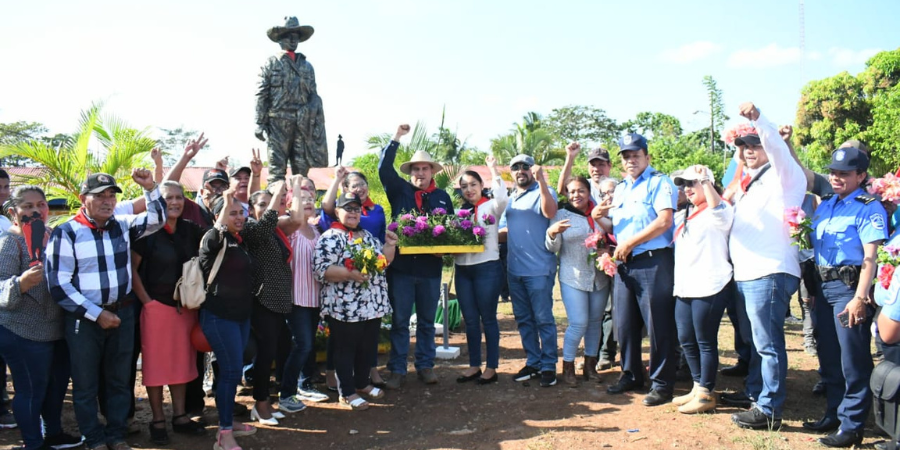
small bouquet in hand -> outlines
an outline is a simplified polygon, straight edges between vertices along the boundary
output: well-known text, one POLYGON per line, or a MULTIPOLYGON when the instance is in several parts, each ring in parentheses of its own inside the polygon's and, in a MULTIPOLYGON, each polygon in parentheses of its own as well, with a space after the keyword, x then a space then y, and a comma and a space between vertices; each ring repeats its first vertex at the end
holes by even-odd
MULTIPOLYGON (((363 274, 367 274, 374 275, 383 273, 388 264, 384 255, 379 253, 372 247, 364 243, 362 238, 353 239, 349 244, 349 249, 351 256, 344 261, 344 266, 349 270, 358 270, 363 274)), ((362 289, 368 288, 368 280, 362 283, 362 289)))
POLYGON ((896 244, 896 239, 892 239, 886 246, 879 247, 877 255, 878 259, 877 282, 874 287, 874 301, 881 306, 895 303, 900 297, 900 273, 896 269, 900 262, 900 245, 896 244))
POLYGON ((869 194, 880 196, 882 200, 896 204, 900 204, 900 178, 891 173, 887 173, 883 178, 879 178, 873 179, 868 189, 869 194))
POLYGON ((809 236, 813 232, 812 225, 812 221, 800 207, 790 207, 785 209, 784 218, 790 229, 790 237, 796 239, 793 245, 797 245, 802 250, 808 250, 813 248, 809 236))
POLYGON ((611 277, 615 276, 617 272, 617 260, 608 253, 604 253, 596 258, 596 266, 598 270, 602 270, 607 275, 611 277))
POLYGON ((599 231, 591 234, 585 239, 584 244, 589 251, 588 260, 594 263, 595 267, 599 270, 603 271, 608 275, 613 277, 616 273, 616 268, 615 259, 610 257, 609 252, 609 248, 610 244, 604 232, 599 231))

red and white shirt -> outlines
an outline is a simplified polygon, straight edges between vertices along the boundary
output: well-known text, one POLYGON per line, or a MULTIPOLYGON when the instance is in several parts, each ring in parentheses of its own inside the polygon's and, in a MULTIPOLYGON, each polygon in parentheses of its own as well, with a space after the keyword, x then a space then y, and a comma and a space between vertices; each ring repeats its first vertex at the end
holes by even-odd
POLYGON ((293 279, 292 288, 293 305, 303 307, 317 308, 320 306, 319 295, 320 287, 313 270, 315 248, 320 235, 317 230, 313 227, 314 239, 308 239, 299 230, 290 235, 290 242, 293 253, 293 258, 291 262, 291 266, 293 279))

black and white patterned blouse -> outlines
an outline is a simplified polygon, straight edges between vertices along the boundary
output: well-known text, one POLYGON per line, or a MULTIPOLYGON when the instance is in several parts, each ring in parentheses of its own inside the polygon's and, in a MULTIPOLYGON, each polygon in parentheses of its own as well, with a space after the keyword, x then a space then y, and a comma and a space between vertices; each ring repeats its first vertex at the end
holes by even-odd
MULTIPOLYGON (((353 281, 334 283, 325 280, 325 271, 332 266, 344 267, 344 261, 351 256, 348 244, 348 235, 339 229, 329 229, 322 234, 317 243, 314 258, 314 270, 316 278, 322 283, 320 294, 323 317, 329 316, 342 322, 357 322, 380 318, 391 313, 391 307, 388 299, 387 280, 383 273, 371 275, 367 288, 363 289, 361 283, 353 281)), ((361 237, 365 245, 375 249, 378 255, 382 255, 382 244, 367 231, 362 230, 354 233, 354 239, 361 237)))

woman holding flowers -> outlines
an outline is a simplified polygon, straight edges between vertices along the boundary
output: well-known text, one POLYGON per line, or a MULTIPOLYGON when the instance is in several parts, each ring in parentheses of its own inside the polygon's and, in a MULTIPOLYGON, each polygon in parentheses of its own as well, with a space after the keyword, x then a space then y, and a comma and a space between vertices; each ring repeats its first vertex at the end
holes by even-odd
POLYGON ((602 251, 603 244, 593 240, 591 249, 585 244, 586 240, 603 231, 594 221, 590 214, 595 206, 590 196, 591 190, 590 183, 585 177, 569 177, 566 182, 568 201, 561 204, 546 233, 545 245, 548 250, 559 254, 559 275, 560 289, 568 320, 568 326, 565 332, 563 347, 563 382, 571 386, 576 385, 575 360, 579 344, 584 340, 584 358, 583 379, 588 382, 592 377, 597 378, 596 368, 600 344, 601 322, 609 297, 610 277, 596 268, 596 257, 591 255, 602 251))
POLYGON ((363 201, 356 195, 348 192, 341 195, 336 204, 338 221, 323 233, 316 245, 314 260, 314 270, 317 280, 322 283, 321 296, 322 315, 327 319, 334 344, 334 362, 340 395, 340 402, 354 410, 366 410, 369 405, 360 395, 373 399, 384 395, 381 389, 370 384, 369 375, 374 348, 371 343, 377 341, 381 318, 392 311, 387 292, 387 281, 383 271, 393 258, 396 250, 397 236, 391 232, 386 232, 384 246, 372 234, 360 227, 360 218, 363 201))
POLYGON ((673 398, 673 402, 681 413, 694 414, 713 410, 716 406, 716 399, 713 391, 718 367, 718 329, 728 301, 733 294, 731 284, 733 268, 729 259, 728 240, 734 216, 732 207, 722 199, 714 183, 714 175, 710 169, 699 164, 688 168, 673 179, 675 185, 683 188, 690 205, 675 215, 675 257, 674 294, 676 298, 675 315, 678 337, 693 378, 693 388, 688 394, 673 398))
POLYGON ((870 352, 871 333, 870 328, 874 308, 867 297, 876 273, 877 248, 888 236, 888 217, 882 204, 873 196, 866 194, 862 187, 869 164, 868 157, 857 148, 840 148, 833 153, 829 179, 835 195, 825 197, 816 211, 813 223, 812 241, 820 283, 813 310, 816 320, 818 352, 822 378, 826 385, 827 407, 824 416, 819 421, 803 423, 804 428, 815 431, 837 431, 818 440, 822 444, 832 447, 848 447, 861 442, 865 423, 871 406, 869 379, 874 366, 870 352))
POLYGON ((499 253, 497 217, 505 210, 508 199, 508 193, 493 156, 488 156, 485 161, 492 174, 491 186, 494 198, 484 196, 484 185, 479 173, 469 170, 464 172, 459 181, 459 186, 465 202, 457 213, 462 227, 480 227, 486 231, 483 239, 484 253, 457 254, 455 276, 457 297, 466 325, 466 333, 470 367, 457 378, 457 382, 475 381, 479 384, 488 384, 498 381, 497 370, 499 363, 499 325, 496 317, 498 300, 503 282, 503 269, 499 253), (481 371, 481 341, 482 327, 485 337, 487 356, 485 371, 481 371))

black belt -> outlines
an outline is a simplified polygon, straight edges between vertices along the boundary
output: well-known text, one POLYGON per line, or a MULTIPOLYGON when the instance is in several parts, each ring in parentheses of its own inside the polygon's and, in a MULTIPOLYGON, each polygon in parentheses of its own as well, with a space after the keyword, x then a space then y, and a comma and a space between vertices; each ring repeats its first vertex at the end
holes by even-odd
POLYGON ((672 252, 671 248, 665 247, 667 248, 663 248, 651 250, 635 255, 633 253, 629 255, 625 262, 629 263, 652 258, 656 256, 666 255, 672 252))
POLYGON ((129 298, 118 302, 107 304, 101 306, 104 310, 112 312, 116 312, 123 308, 130 306, 133 302, 133 300, 129 298))
POLYGON ((836 281, 841 281, 848 286, 852 288, 857 284, 862 266, 849 265, 839 266, 825 266, 817 265, 817 271, 820 277, 823 282, 836 281))

